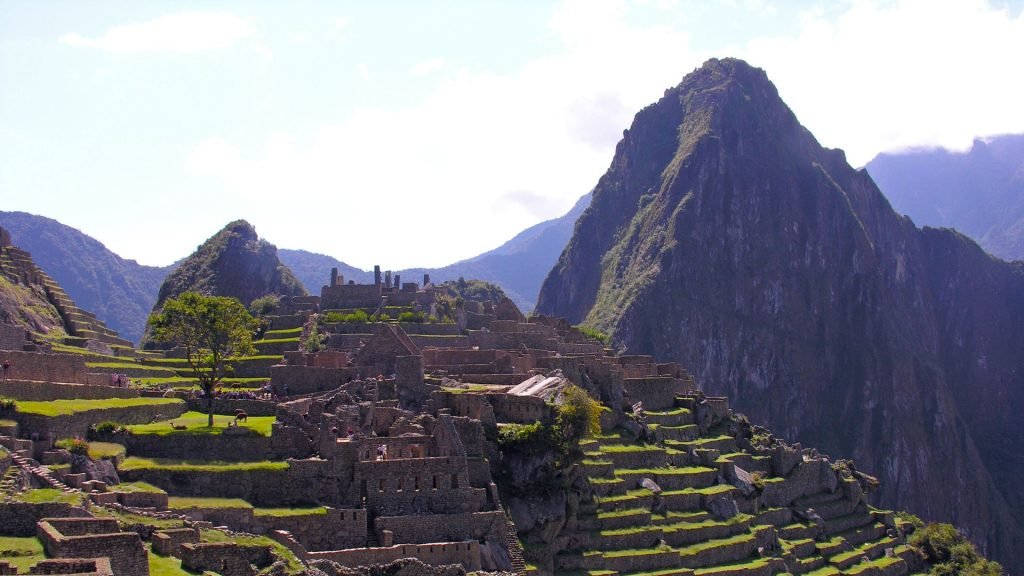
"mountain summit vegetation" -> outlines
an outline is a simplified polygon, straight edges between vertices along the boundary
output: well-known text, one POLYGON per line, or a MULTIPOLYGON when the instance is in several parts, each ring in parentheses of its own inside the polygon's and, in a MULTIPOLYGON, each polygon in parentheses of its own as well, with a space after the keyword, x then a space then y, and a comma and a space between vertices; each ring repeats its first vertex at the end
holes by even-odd
POLYGON ((196 292, 207 295, 238 298, 246 307, 254 300, 268 294, 287 296, 306 295, 306 290, 289 269, 279 260, 276 247, 265 240, 259 238, 254 227, 243 219, 231 223, 201 245, 174 270, 161 285, 153 311, 158 313, 167 299, 176 298, 186 292, 196 292))
POLYGON ((1024 465, 1019 448, 1024 436, 1018 420, 1024 397, 1024 264, 997 261, 960 234, 949 230, 921 229, 895 212, 866 172, 852 169, 842 151, 823 148, 783 102, 765 72, 738 60, 710 60, 636 115, 594 191, 592 203, 578 221, 572 238, 541 289, 537 311, 607 332, 618 347, 686 365, 708 394, 730 396, 735 407, 788 439, 815 446, 837 457, 854 457, 862 469, 881 478, 880 505, 904 507, 930 520, 956 521, 967 535, 1014 573, 1024 570, 1019 552, 1024 544, 1024 465))

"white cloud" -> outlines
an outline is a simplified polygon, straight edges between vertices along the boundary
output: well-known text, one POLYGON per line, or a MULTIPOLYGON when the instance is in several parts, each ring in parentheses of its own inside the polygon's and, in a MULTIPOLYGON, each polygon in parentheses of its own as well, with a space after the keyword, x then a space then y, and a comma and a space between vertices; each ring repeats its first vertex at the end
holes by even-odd
POLYGON ((365 82, 370 82, 371 78, 368 65, 365 63, 358 63, 356 66, 356 70, 361 79, 365 82))
POLYGON ((509 75, 459 69, 446 62, 447 75, 433 75, 435 86, 420 102, 401 108, 378 106, 359 109, 341 123, 320 126, 313 136, 302 136, 297 128, 285 148, 266 144, 261 152, 239 159, 218 140, 199 144, 188 164, 193 175, 212 176, 245 196, 285 192, 290 201, 274 202, 257 228, 278 245, 322 251, 366 268, 376 263, 389 267, 443 265, 497 246, 526 227, 565 212, 581 196, 591 189, 610 162, 614 147, 635 112, 658 97, 702 60, 689 49, 687 37, 663 27, 631 28, 615 17, 623 8, 617 3, 578 2, 564 6, 552 20, 552 30, 564 41, 562 51, 529 61, 509 75), (311 218, 336 221, 338 225, 294 226, 311 218), (315 205, 315 217, 307 211, 315 205))
POLYGON ((1024 115, 1018 106, 1024 91, 1024 74, 1019 73, 1018 55, 1024 54, 1024 14, 1015 17, 980 0, 946 1, 905 0, 898 2, 862 1, 854 3, 832 22, 819 12, 804 13, 799 36, 791 38, 764 38, 751 41, 741 53, 753 64, 764 67, 801 120, 826 146, 845 148, 852 164, 863 164, 878 152, 917 146, 938 145, 950 148, 966 148, 975 136, 1024 131, 1024 115))
POLYGON ((443 68, 445 64, 445 60, 439 57, 436 57, 421 61, 414 65, 411 71, 412 75, 419 77, 425 77, 443 68))
POLYGON ((60 42, 71 45, 94 48, 110 52, 127 53, 150 52, 175 52, 188 54, 225 48, 253 35, 253 29, 245 19, 229 12, 184 12, 157 17, 152 20, 119 26, 107 30, 103 35, 93 38, 84 37, 77 33, 70 33, 60 37, 60 42))

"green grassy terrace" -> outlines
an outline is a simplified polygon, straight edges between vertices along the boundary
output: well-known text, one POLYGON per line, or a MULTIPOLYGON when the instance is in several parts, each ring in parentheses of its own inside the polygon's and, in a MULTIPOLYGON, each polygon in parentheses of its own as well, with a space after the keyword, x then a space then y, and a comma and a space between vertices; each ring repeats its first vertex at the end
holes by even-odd
MULTIPOLYGON (((168 420, 146 424, 130 425, 126 427, 131 434, 140 435, 153 434, 161 436, 202 435, 219 435, 235 421, 234 415, 214 415, 214 427, 208 427, 208 415, 202 412, 190 411, 176 418, 168 420), (184 429, 175 429, 173 425, 186 427, 184 429)), ((239 427, 247 428, 255 433, 268 437, 271 435, 271 427, 276 418, 272 416, 259 417, 250 415, 247 420, 238 423, 239 427)))
POLYGON ((27 569, 39 561, 47 558, 42 543, 35 537, 12 537, 0 536, 0 558, 11 564, 22 573, 27 573, 27 569))
POLYGON ((69 415, 88 411, 145 406, 182 404, 184 400, 172 398, 113 398, 94 400, 68 399, 45 401, 17 401, 17 412, 23 414, 32 414, 52 417, 69 415))
POLYGON ((118 468, 123 471, 140 470, 165 470, 175 472, 210 472, 214 473, 240 471, 286 471, 289 467, 287 462, 258 461, 254 462, 229 462, 152 459, 130 456, 118 468))

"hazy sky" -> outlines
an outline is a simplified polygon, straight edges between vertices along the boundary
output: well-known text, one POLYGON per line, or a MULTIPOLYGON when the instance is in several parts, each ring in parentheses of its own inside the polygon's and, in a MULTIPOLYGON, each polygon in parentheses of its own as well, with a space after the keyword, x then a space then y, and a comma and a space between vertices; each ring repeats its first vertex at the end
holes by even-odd
POLYGON ((6 0, 0 3, 0 210, 20 210, 48 216, 92 235, 122 256, 161 266, 184 256, 231 220, 245 218, 276 246, 322 252, 363 268, 443 265, 495 247, 529 225, 560 215, 597 183, 632 116, 709 57, 737 56, 765 69, 797 116, 825 146, 844 148, 852 164, 860 166, 878 152, 932 144, 965 148, 974 137, 1024 131, 1024 1, 948 0, 823 2, 755 0, 537 1, 211 2, 6 0))

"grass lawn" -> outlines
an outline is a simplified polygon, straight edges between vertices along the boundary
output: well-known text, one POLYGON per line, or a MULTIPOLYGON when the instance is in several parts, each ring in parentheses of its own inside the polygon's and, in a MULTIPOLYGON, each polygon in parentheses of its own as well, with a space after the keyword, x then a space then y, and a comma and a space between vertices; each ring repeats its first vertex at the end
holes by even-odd
POLYGON ((255 508, 253 513, 257 516, 282 517, 299 516, 327 515, 327 508, 322 507, 302 508, 255 508))
POLYGON ((27 573, 28 568, 34 565, 39 561, 46 559, 42 543, 36 537, 12 537, 0 536, 0 558, 12 565, 23 573, 27 573))
POLYGON ((303 566, 296 556, 288 549, 276 541, 264 536, 229 536, 223 532, 216 530, 203 530, 201 536, 202 542, 235 542, 242 545, 270 546, 277 557, 285 561, 287 565, 286 574, 298 574, 304 570, 303 566))
POLYGON ((52 488, 42 488, 38 489, 33 489, 20 493, 14 495, 14 500, 22 502, 33 503, 65 503, 73 505, 80 505, 84 497, 83 493, 77 492, 66 493, 60 490, 52 488))
POLYGON ((126 450, 124 446, 116 443, 100 442, 89 442, 88 451, 89 457, 95 460, 106 458, 121 460, 126 456, 126 450))
POLYGON ((156 459, 150 459, 138 457, 128 457, 118 468, 123 471, 154 469, 159 469, 177 472, 213 472, 246 471, 286 471, 289 466, 287 462, 273 462, 269 461, 249 462, 222 462, 199 460, 199 461, 156 459))
POLYGON ((33 414, 45 416, 62 416, 89 411, 140 406, 183 404, 184 400, 173 398, 113 398, 97 400, 66 399, 47 401, 17 401, 17 412, 24 414, 33 414))
POLYGON ((110 490, 114 492, 137 493, 135 492, 152 493, 165 493, 162 489, 145 482, 139 481, 134 482, 123 482, 115 486, 111 486, 110 490))
POLYGON ((172 556, 165 557, 155 554, 150 551, 148 555, 149 572, 151 576, 190 576, 197 575, 198 573, 187 571, 181 567, 181 560, 172 556))
POLYGON ((170 496, 168 499, 168 508, 174 510, 195 508, 202 509, 223 509, 227 508, 250 509, 254 508, 251 504, 244 500, 236 498, 218 498, 196 497, 184 497, 170 496))
POLYGON ((160 372, 175 373, 175 369, 135 362, 126 362, 122 360, 118 362, 86 362, 86 367, 91 368, 118 369, 144 369, 151 372, 160 372))
MULTIPOLYGON (((234 416, 224 415, 214 415, 214 427, 208 427, 208 415, 200 412, 190 411, 178 417, 170 420, 146 424, 130 425, 126 427, 134 435, 153 434, 163 436, 186 435, 212 435, 219 434, 234 421, 234 416), (171 424, 187 427, 182 430, 173 428, 171 424)), ((256 417, 251 415, 246 421, 240 422, 239 426, 247 428, 263 436, 269 437, 271 433, 271 425, 276 420, 274 416, 256 417)))

